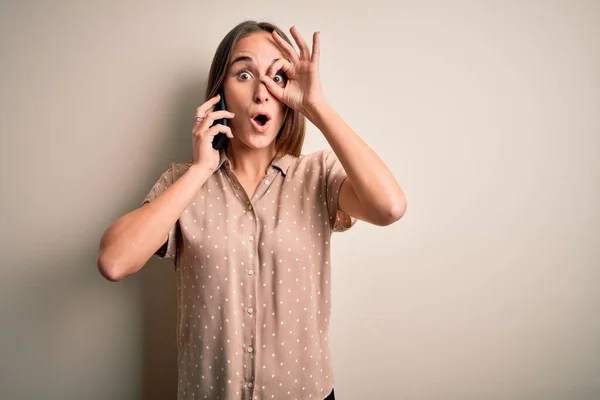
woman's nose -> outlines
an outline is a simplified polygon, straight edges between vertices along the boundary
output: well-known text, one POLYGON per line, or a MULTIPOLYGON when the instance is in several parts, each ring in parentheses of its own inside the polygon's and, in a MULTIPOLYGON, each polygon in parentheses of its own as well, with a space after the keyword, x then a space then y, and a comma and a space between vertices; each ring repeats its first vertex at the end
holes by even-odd
POLYGON ((261 103, 265 102, 269 100, 270 94, 264 83, 260 82, 259 82, 257 87, 255 91, 254 99, 256 103, 261 103))

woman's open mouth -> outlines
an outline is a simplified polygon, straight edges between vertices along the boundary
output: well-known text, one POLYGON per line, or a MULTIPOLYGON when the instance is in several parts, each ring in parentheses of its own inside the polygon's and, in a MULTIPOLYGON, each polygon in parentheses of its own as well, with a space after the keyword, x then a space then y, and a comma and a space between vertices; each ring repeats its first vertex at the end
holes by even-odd
POLYGON ((261 133, 266 131, 270 125, 271 119, 270 115, 266 113, 255 113, 251 118, 252 123, 257 131, 261 132, 261 133))

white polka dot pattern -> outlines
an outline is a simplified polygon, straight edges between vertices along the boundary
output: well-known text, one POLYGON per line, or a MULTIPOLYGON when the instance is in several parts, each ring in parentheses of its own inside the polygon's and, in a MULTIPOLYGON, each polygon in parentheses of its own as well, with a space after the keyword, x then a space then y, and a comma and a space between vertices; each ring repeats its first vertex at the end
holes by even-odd
MULTIPOLYGON (((199 191, 170 231, 168 242, 156 253, 160 257, 170 259, 175 265, 178 301, 178 399, 325 399, 334 385, 329 338, 329 322, 331 307, 330 237, 332 233, 350 228, 357 221, 337 209, 337 201, 341 185, 347 175, 331 149, 297 157, 288 155, 275 159, 250 199, 237 180, 223 152, 220 166, 199 191)), ((190 164, 172 164, 154 186, 143 202, 152 201, 184 173, 190 164)))

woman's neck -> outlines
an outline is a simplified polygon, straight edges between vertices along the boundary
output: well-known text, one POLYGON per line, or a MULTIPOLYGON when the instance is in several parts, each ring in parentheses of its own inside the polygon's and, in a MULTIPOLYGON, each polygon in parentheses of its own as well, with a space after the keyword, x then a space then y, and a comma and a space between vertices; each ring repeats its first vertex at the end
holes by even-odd
POLYGON ((258 149, 242 148, 231 143, 227 148, 226 154, 231 164, 231 168, 237 176, 242 176, 254 179, 260 179, 265 176, 268 167, 275 157, 277 152, 275 146, 269 146, 268 148, 258 149))

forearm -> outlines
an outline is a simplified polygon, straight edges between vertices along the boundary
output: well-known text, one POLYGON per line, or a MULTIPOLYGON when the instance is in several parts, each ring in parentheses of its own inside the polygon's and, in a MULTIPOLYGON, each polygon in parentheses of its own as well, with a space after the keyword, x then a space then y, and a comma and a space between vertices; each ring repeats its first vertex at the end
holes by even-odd
POLYGON ((382 215, 402 213, 405 206, 405 199, 403 191, 390 170, 376 153, 362 140, 330 105, 326 102, 306 113, 311 121, 323 134, 343 166, 352 184, 357 197, 365 209, 371 210, 382 215))
POLYGON ((169 232, 193 197, 210 176, 210 170, 196 168, 192 166, 166 190, 153 201, 123 216, 113 223, 104 234, 101 240, 98 262, 98 266, 102 274, 109 280, 119 280, 138 271, 159 248, 164 243, 169 232))

